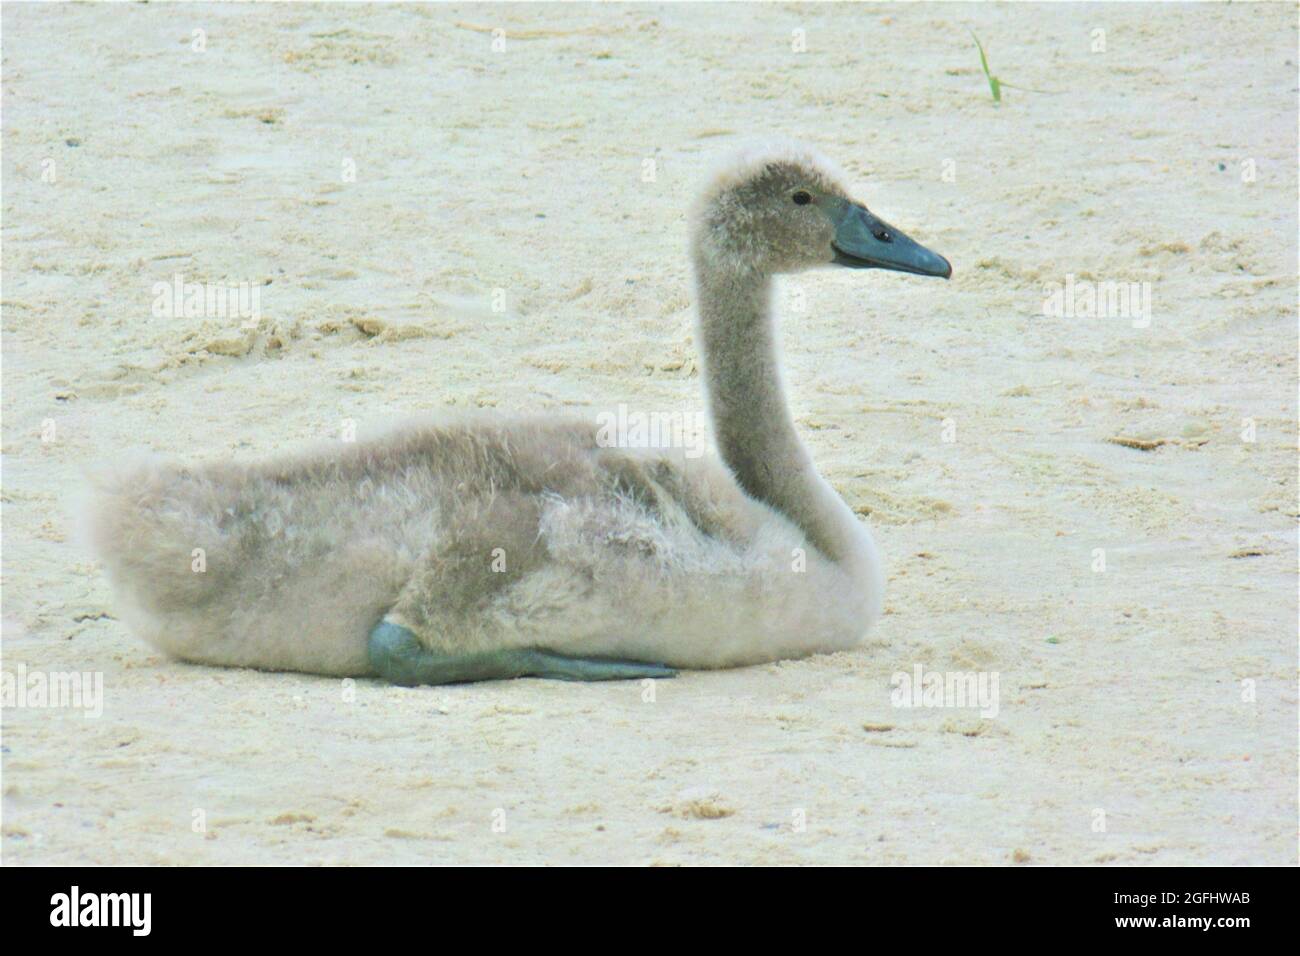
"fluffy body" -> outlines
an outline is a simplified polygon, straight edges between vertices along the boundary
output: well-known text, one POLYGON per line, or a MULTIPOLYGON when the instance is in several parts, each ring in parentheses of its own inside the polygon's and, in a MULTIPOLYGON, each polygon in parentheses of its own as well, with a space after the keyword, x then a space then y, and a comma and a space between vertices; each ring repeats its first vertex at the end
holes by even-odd
POLYGON ((734 666, 851 647, 879 608, 871 589, 820 554, 788 519, 742 493, 719 461, 598 447, 595 427, 579 422, 483 420, 459 424, 410 426, 374 442, 331 446, 270 462, 184 468, 147 460, 102 477, 90 532, 107 569, 125 622, 149 643, 178 658, 199 663, 354 676, 368 675, 367 635, 383 616, 412 630, 426 646, 455 653, 535 646, 573 655, 659 661, 688 669, 734 666))

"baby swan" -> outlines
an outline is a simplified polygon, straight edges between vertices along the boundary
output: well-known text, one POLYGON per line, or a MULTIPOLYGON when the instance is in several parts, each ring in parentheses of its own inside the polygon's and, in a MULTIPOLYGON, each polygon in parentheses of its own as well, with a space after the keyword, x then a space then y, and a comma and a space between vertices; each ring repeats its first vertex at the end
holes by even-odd
POLYGON ((692 242, 705 387, 720 460, 606 446, 595 423, 537 418, 436 423, 401 429, 385 438, 253 464, 215 463, 192 468, 145 462, 99 477, 89 531, 117 594, 122 618, 152 644, 185 661, 345 676, 377 675, 402 686, 530 676, 576 680, 667 677, 675 668, 728 668, 856 646, 881 609, 883 578, 870 533, 815 470, 796 432, 783 395, 770 302, 773 275, 833 265, 949 277, 951 265, 855 203, 832 166, 802 146, 744 153, 711 182, 694 210, 692 242))

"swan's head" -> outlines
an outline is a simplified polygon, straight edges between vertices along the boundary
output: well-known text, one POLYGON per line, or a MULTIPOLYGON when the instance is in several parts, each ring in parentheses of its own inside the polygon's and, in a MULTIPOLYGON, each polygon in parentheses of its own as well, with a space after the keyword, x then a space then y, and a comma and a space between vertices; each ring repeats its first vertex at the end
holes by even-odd
POLYGON ((796 272, 827 265, 881 269, 948 278, 952 271, 950 263, 883 221, 851 197, 843 176, 833 164, 808 148, 793 144, 748 150, 726 164, 712 180, 695 207, 693 239, 697 253, 713 268, 731 268, 768 274, 796 272))

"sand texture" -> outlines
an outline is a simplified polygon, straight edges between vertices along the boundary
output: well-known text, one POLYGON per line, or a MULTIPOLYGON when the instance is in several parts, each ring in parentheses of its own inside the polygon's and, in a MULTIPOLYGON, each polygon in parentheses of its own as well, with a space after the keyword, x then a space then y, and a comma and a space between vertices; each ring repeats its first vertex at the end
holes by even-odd
POLYGON ((3 12, 3 668, 103 674, 103 714, 17 705, 3 711, 3 861, 13 864, 454 863, 1254 864, 1296 862, 1296 9, 1288 4, 1251 5, 403 6, 5 5, 3 12), (181 665, 148 649, 119 623, 103 574, 76 539, 75 513, 86 470, 142 448, 193 461, 259 456, 355 430, 361 438, 411 415, 482 408, 587 414, 612 408, 701 409, 685 214, 707 168, 742 141, 775 133, 812 142, 843 166, 872 210, 953 261, 950 283, 879 272, 816 271, 783 282, 779 296, 790 407, 822 473, 873 529, 889 570, 885 617, 854 652, 727 672, 694 672, 654 686, 523 681, 431 689, 181 665), (999 711, 893 706, 891 677, 915 669, 999 675, 999 711), (1044 314, 1047 289, 1072 281, 1149 283, 1150 318, 1044 314), (155 314, 153 285, 173 278, 258 288, 261 317, 155 314), (1016 86, 993 104, 969 30, 985 43, 995 75, 1016 86))

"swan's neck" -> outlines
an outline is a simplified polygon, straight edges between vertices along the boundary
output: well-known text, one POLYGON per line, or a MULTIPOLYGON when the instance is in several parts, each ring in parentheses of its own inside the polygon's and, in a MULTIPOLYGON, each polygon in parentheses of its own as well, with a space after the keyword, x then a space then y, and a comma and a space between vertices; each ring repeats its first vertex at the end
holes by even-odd
POLYGON ((773 317, 770 310, 771 277, 758 272, 713 269, 697 256, 696 275, 706 390, 715 436, 721 455, 746 493, 772 507, 800 528, 810 543, 834 562, 850 561, 856 557, 861 533, 853 514, 815 470, 808 453, 796 432, 784 398, 773 317))

